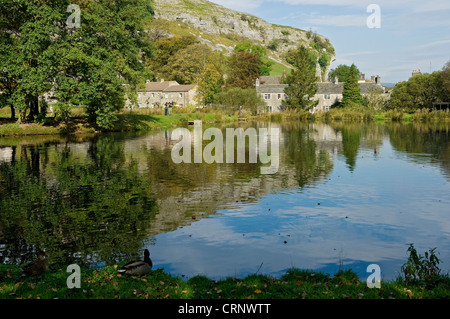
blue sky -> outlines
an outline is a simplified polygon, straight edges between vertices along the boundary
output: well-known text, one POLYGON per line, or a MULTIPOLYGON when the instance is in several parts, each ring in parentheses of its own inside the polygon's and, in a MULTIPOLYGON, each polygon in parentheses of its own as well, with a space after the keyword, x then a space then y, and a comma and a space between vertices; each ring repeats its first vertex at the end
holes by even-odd
POLYGON ((380 75, 382 82, 396 82, 408 79, 414 69, 421 69, 422 73, 427 73, 441 70, 444 64, 450 60, 450 0, 444 0, 368 0, 258 0, 210 0, 226 7, 258 16, 271 23, 290 26, 306 30, 310 29, 327 37, 335 47, 337 57, 332 66, 355 63, 368 79, 372 75, 380 75), (366 21, 373 12, 367 12, 367 7, 371 4, 377 4, 381 11, 381 28, 369 28, 366 21))

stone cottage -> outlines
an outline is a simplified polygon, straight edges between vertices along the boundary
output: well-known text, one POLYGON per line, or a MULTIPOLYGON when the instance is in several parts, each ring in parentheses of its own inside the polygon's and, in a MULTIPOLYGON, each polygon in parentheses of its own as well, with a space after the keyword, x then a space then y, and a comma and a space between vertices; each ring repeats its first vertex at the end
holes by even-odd
MULTIPOLYGON (((159 82, 147 82, 145 88, 138 89, 137 104, 133 107, 144 108, 154 108, 163 107, 167 103, 172 103, 181 107, 189 105, 197 105, 196 95, 197 96, 197 85, 181 85, 174 81, 165 81, 163 80, 159 82)), ((130 107, 130 101, 127 101, 127 107, 130 107)))
MULTIPOLYGON (((338 102, 342 101, 344 88, 344 82, 338 82, 338 78, 334 78, 333 82, 318 82, 318 90, 312 99, 318 100, 318 104, 310 111, 314 113, 318 111, 325 111, 329 110, 332 105, 338 102)), ((385 90, 381 84, 381 80, 379 76, 375 77, 373 76, 370 81, 359 81, 360 91, 363 96, 372 92, 384 92, 385 90)))
POLYGON ((271 112, 280 112, 282 109, 282 103, 286 98, 284 90, 289 85, 285 84, 281 84, 281 76, 262 76, 257 79, 255 85, 257 93, 262 96, 266 103, 266 111, 271 112))
MULTIPOLYGON (((255 86, 257 93, 261 95, 265 101, 267 107, 266 111, 271 112, 278 112, 283 110, 282 101, 286 99, 285 88, 289 86, 286 84, 281 84, 282 76, 261 76, 256 82, 255 86)), ((331 82, 317 82, 318 89, 313 98, 314 100, 318 100, 318 104, 310 111, 313 113, 319 111, 328 111, 333 104, 342 100, 343 96, 344 83, 340 82, 336 79, 331 82)), ((381 84, 381 80, 379 76, 376 77, 372 76, 371 80, 367 81, 360 78, 359 84, 362 96, 371 92, 384 92, 384 88, 381 84)))

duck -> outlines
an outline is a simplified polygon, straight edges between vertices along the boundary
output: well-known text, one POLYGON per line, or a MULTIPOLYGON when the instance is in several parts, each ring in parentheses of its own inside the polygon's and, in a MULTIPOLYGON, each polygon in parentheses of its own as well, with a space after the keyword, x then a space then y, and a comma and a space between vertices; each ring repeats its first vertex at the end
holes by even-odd
POLYGON ((34 261, 23 267, 22 269, 25 274, 31 276, 35 276, 40 275, 47 271, 49 267, 49 262, 48 264, 47 256, 43 251, 39 251, 37 254, 38 258, 34 261))
POLYGON ((136 276, 142 276, 148 274, 152 269, 152 265, 153 267, 152 261, 150 258, 150 253, 148 249, 145 249, 144 254, 144 260, 142 260, 132 261, 122 266, 122 268, 118 270, 119 274, 126 274, 136 276))

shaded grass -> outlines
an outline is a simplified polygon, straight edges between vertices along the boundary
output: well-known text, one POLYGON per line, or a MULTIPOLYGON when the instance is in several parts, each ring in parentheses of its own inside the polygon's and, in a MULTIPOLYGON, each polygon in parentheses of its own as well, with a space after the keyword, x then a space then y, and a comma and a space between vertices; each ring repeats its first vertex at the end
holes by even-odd
POLYGON ((203 276, 197 276, 187 280, 165 273, 163 269, 156 269, 146 276, 142 277, 120 276, 117 271, 117 266, 108 266, 99 270, 81 268, 81 288, 68 289, 66 282, 69 275, 65 270, 57 267, 38 278, 23 277, 19 267, 11 265, 0 265, 0 298, 5 299, 17 298, 64 299, 197 299, 380 299, 384 298, 405 299, 431 299, 450 298, 450 279, 448 275, 440 278, 433 287, 425 287, 417 284, 406 286, 405 282, 400 278, 394 281, 382 282, 380 289, 370 289, 352 270, 341 271, 333 276, 306 270, 290 269, 280 278, 264 275, 251 275, 241 279, 231 277, 216 281, 203 276))

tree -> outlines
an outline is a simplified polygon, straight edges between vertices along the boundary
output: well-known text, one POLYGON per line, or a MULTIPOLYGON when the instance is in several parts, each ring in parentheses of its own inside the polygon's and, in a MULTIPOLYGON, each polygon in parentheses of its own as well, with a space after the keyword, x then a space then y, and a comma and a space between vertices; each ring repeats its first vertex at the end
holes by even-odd
POLYGON ((344 84, 343 93, 343 98, 341 104, 342 108, 343 107, 349 106, 353 104, 360 105, 362 104, 362 96, 360 91, 360 87, 358 82, 359 74, 358 68, 354 64, 350 67, 349 74, 347 80, 344 84))
MULTIPOLYGON (((351 74, 351 66, 343 65, 339 65, 330 71, 329 76, 329 80, 333 81, 336 76, 340 82, 347 82, 351 74)), ((353 67, 356 68, 356 71, 359 76, 360 71, 359 70, 356 66, 353 67)))
POLYGON ((241 105, 244 110, 250 111, 254 114, 256 114, 260 106, 264 106, 265 102, 259 94, 253 89, 232 88, 227 91, 221 92, 217 95, 215 102, 216 106, 224 109, 231 114, 238 110, 241 105))
POLYGON ((288 108, 298 108, 307 110, 313 107, 318 103, 312 99, 318 89, 315 68, 315 62, 305 47, 301 46, 297 51, 296 54, 291 56, 293 60, 293 64, 295 67, 287 77, 286 81, 289 86, 285 89, 286 99, 283 103, 284 106, 288 108))
POLYGON ((70 3, 68 0, 36 1, 17 0, 13 2, 1 0, 0 7, 1 43, 9 45, 6 50, 3 46, 0 55, 11 54, 15 59, 2 59, 2 82, 13 79, 17 83, 9 99, 19 111, 21 120, 34 120, 41 111, 45 114, 45 103, 40 104, 40 97, 52 90, 59 101, 58 106, 67 111, 75 101, 86 105, 90 120, 102 128, 109 128, 116 118, 113 112, 124 106, 124 97, 127 88, 131 91, 149 75, 145 67, 145 62, 150 54, 148 37, 143 28, 151 17, 151 9, 147 0, 119 0, 112 2, 106 0, 90 1, 78 1, 82 7, 82 19, 80 28, 72 28, 66 24, 69 14, 65 11, 70 3))
POLYGON ((180 50, 171 57, 169 59, 166 65, 162 69, 162 73, 166 78, 168 80, 174 80, 181 84, 198 84, 199 81, 202 74, 205 70, 207 65, 212 62, 212 50, 207 45, 201 44, 195 44, 189 46, 184 49, 180 50))
POLYGON ((198 86, 198 92, 199 102, 206 105, 213 103, 217 94, 220 92, 221 87, 223 83, 223 76, 216 66, 212 63, 209 63, 206 67, 202 74, 201 74, 198 86))
POLYGON ((416 75, 412 77, 407 81, 398 83, 394 87, 388 107, 391 109, 397 109, 406 112, 413 112, 420 108, 433 108, 433 102, 437 101, 440 97, 445 99, 445 94, 443 90, 442 80, 443 81, 441 72, 435 72, 432 74, 427 74, 416 75))
POLYGON ((260 75, 266 75, 266 76, 270 75, 272 68, 273 62, 267 59, 267 52, 265 48, 261 46, 252 44, 249 42, 244 42, 236 45, 235 50, 234 48, 235 52, 245 52, 256 53, 259 57, 261 61, 260 68, 260 75))
POLYGON ((233 52, 229 59, 227 64, 229 72, 228 71, 227 88, 238 87, 244 89, 248 88, 252 88, 256 80, 260 75, 261 60, 258 54, 245 51, 240 52, 233 52))
POLYGON ((198 40, 193 36, 182 36, 168 37, 160 39, 155 42, 155 51, 149 63, 152 70, 157 74, 161 74, 164 71, 162 70, 168 63, 170 58, 174 56, 177 52, 184 49, 193 44, 198 44, 198 40))

